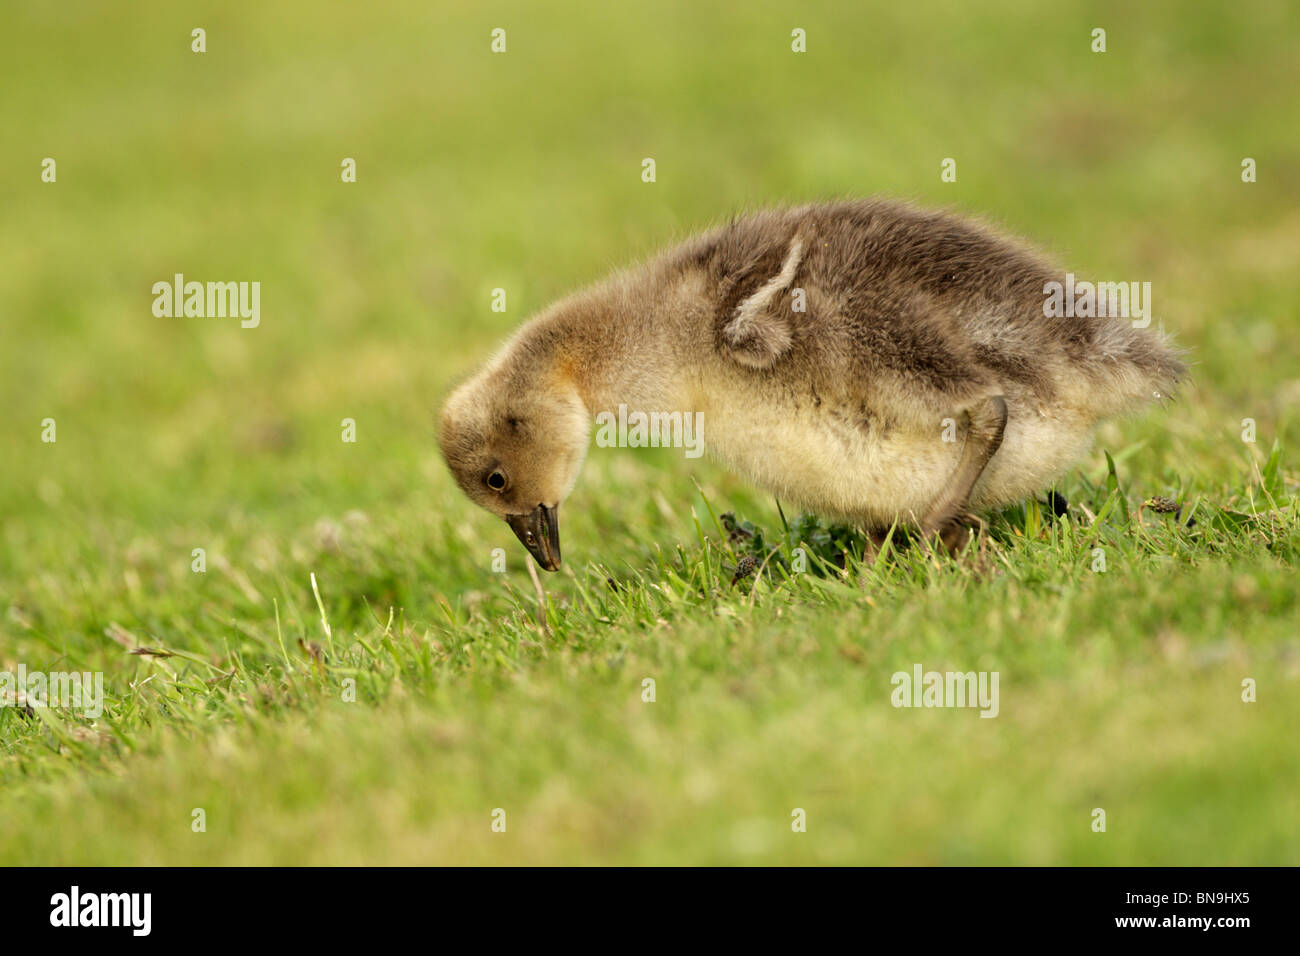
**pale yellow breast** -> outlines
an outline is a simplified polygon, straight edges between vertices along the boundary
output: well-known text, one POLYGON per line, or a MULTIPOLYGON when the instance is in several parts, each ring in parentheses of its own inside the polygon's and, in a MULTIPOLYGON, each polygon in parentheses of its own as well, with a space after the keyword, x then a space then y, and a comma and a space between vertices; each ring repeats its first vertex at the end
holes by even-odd
POLYGON ((824 514, 846 516, 876 525, 887 525, 896 519, 906 521, 924 512, 927 505, 937 497, 956 464, 960 443, 944 443, 937 427, 934 436, 896 429, 882 434, 810 408, 779 407, 738 396, 728 401, 712 401, 705 417, 705 447, 712 455, 785 503, 824 514))
MULTIPOLYGON (((704 446, 709 453, 755 484, 777 496, 783 503, 824 514, 846 516, 874 526, 916 521, 948 486, 960 457, 965 437, 951 426, 951 414, 936 410, 932 427, 915 425, 878 430, 855 426, 848 417, 829 414, 827 407, 785 405, 769 397, 762 401, 748 390, 715 391, 704 405, 704 446)), ((973 492, 972 505, 978 509, 1006 505, 1049 488, 1088 449, 1092 424, 1070 417, 1053 417, 1013 405, 1002 444, 973 492)))

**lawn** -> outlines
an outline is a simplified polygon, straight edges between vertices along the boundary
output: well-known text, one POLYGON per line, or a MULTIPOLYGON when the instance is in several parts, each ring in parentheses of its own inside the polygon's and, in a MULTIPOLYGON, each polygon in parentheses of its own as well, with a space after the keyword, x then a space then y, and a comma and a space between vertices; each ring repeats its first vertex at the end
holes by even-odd
POLYGON ((298 3, 17 3, 0 31, 0 397, 0 670, 102 672, 104 713, 0 705, 0 864, 815 864, 1294 864, 1300 861, 1300 606, 1295 568, 1300 557, 1300 204, 1298 8, 1285 2, 1215 3, 608 4, 298 3), (1172 404, 1103 427, 1093 450, 1064 481, 1065 517, 1032 502, 994 517, 979 549, 953 561, 902 548, 863 563, 813 518, 800 518, 716 465, 669 450, 594 449, 564 513, 564 569, 547 577, 544 615, 512 532, 463 498, 439 458, 433 431, 440 399, 524 319, 556 297, 737 211, 765 204, 881 193, 982 216, 1046 249, 1078 275, 1152 283, 1156 319, 1187 349, 1193 377, 1172 404), (260 282, 260 321, 154 315, 154 282, 188 279, 260 282), (892 674, 924 670, 999 673, 999 710, 894 708, 892 674), (758 576, 732 580, 755 539, 728 533, 728 512, 779 551, 758 576), (1177 516, 1144 504, 1157 496, 1180 503, 1177 516), (807 53, 792 52, 792 29, 806 30, 807 53))

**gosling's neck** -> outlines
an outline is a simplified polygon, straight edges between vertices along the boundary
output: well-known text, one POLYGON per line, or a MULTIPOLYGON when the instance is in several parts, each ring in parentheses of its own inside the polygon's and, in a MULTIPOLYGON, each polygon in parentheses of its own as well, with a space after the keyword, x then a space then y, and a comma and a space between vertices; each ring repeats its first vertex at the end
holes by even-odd
POLYGON ((631 410, 670 411, 687 408, 688 393, 672 340, 656 319, 658 310, 641 301, 627 289, 616 286, 563 301, 528 324, 520 334, 514 350, 542 375, 537 381, 545 388, 573 389, 591 417, 606 411, 616 413, 620 404, 631 410))

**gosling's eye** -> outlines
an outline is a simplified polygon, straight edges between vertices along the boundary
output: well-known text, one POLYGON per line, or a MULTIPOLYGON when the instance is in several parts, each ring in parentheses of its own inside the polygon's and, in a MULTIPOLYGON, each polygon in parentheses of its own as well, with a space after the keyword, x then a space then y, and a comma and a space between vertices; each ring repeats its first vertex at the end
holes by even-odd
POLYGON ((488 487, 495 491, 499 492, 504 490, 507 484, 507 479, 503 472, 498 469, 493 471, 487 476, 486 481, 488 487))

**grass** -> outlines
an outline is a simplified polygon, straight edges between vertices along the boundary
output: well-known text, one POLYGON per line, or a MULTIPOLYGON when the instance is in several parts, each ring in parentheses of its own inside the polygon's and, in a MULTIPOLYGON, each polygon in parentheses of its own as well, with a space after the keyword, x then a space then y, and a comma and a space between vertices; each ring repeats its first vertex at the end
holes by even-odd
POLYGON ((0 863, 115 864, 359 863, 863 863, 1295 864, 1298 853, 1297 477, 1300 295, 1293 8, 1262 2, 1239 14, 1208 5, 914 5, 883 10, 753 3, 741 10, 682 2, 602 9, 376 3, 356 8, 142 4, 130 22, 90 4, 19 4, 0 40, 7 142, 0 156, 0 388, 8 425, 0 434, 0 669, 102 671, 107 699, 103 717, 0 706, 0 863), (544 624, 514 536, 462 499, 436 455, 432 412, 443 394, 521 320, 555 296, 735 210, 766 202, 877 191, 982 214, 1054 251, 1079 275, 1152 281, 1157 318, 1192 352, 1193 382, 1169 407, 1102 428, 1096 450, 1061 484, 1071 511, 1058 521, 1035 501, 993 517, 980 552, 947 562, 907 548, 861 563, 848 536, 788 513, 720 468, 663 452, 594 449, 565 515, 565 570, 548 577, 544 624), (262 281, 262 324, 152 317, 150 287, 174 274, 262 281), (925 669, 1000 672, 1000 713, 892 708, 890 675, 925 669), (739 557, 776 548, 762 574, 732 582, 739 557), (762 533, 762 547, 723 526, 724 511, 762 533), (487 53, 493 26, 508 28, 508 54, 487 53), (1157 495, 1183 504, 1177 518, 1142 505, 1157 495), (788 53, 791 27, 808 29, 809 53, 788 53), (1089 30, 1108 28, 1108 53, 1089 53, 1089 30), (358 183, 339 182, 341 157, 358 158, 358 183), (208 29, 208 53, 189 52, 190 29, 208 29), (1240 182, 1241 157, 1257 158, 1259 182, 1240 182), (958 182, 939 182, 939 161, 957 158, 958 182), (39 181, 44 156, 57 158, 58 182, 39 181), (489 310, 494 287, 508 289, 508 313, 489 310), (658 182, 640 182, 644 156, 657 158, 658 182), (341 419, 357 421, 357 443, 340 442, 341 419), (39 441, 44 418, 57 420, 57 443, 39 441), (807 811, 807 833, 791 832, 793 809, 807 811))

